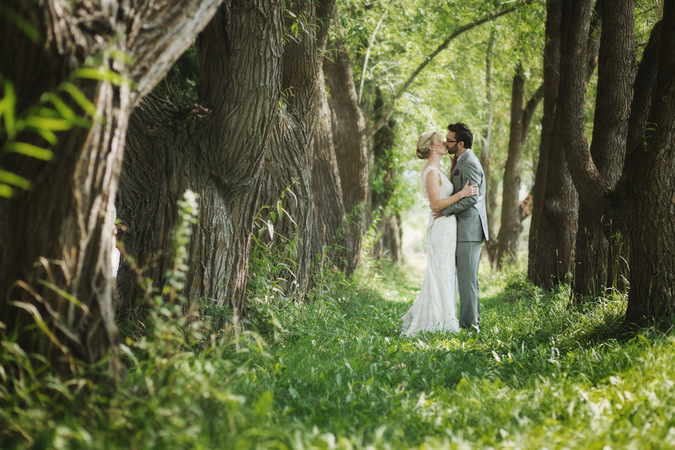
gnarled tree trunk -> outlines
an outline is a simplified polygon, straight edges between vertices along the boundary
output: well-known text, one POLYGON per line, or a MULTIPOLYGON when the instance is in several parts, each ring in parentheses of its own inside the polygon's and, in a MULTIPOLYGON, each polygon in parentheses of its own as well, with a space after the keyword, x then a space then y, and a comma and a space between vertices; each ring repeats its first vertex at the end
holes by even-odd
MULTIPOLYGON (((113 287, 110 252, 115 217, 113 205, 117 192, 129 116, 134 106, 164 75, 214 13, 220 1, 154 1, 89 3, 87 8, 74 8, 70 1, 49 0, 42 2, 11 1, 7 7, 23 16, 42 36, 38 42, 33 41, 4 15, 0 15, 1 37, 0 74, 15 85, 19 112, 34 104, 43 92, 54 90, 59 83, 69 80, 93 103, 101 120, 95 120, 91 129, 75 128, 59 133, 52 161, 44 162, 18 157, 3 162, 4 167, 33 181, 30 191, 17 193, 14 199, 0 201, 0 306, 2 321, 10 327, 21 326, 21 342, 29 353, 39 353, 60 366, 61 373, 66 375, 73 369, 72 362, 76 359, 92 363, 102 361, 108 354, 108 373, 115 375, 121 368, 116 353, 116 328, 113 315, 113 287), (85 66, 87 58, 100 58, 102 80, 73 77, 73 72, 85 66), (44 317, 53 334, 53 340, 31 326, 35 319, 29 315, 44 317), (123 54, 136 64, 128 65, 115 54, 123 54), (21 64, 16 64, 15 54, 22 53, 21 64), (117 75, 125 81, 114 84, 117 75)), ((23 135, 24 140, 37 145, 45 145, 43 140, 23 135)))
POLYGON ((562 45, 571 38, 570 33, 586 32, 579 38, 584 40, 584 48, 583 59, 578 62, 579 73, 587 82, 595 67, 598 42, 593 35, 596 29, 588 27, 583 30, 570 30, 571 15, 574 5, 565 0, 555 0, 547 3, 546 44, 544 51, 544 115, 542 121, 542 134, 540 144, 540 154, 533 195, 533 208, 529 239, 528 277, 537 285, 548 288, 569 280, 571 274, 577 228, 578 208, 578 196, 569 171, 566 155, 567 150, 562 144, 568 126, 560 114, 561 103, 571 94, 560 89, 561 51, 562 45))
MULTIPOLYGON (((134 257, 144 265, 153 253, 172 254, 167 232, 176 224, 175 200, 188 188, 198 193, 201 199, 199 222, 189 249, 189 270, 184 294, 192 301, 205 297, 243 312, 252 234, 256 218, 266 221, 281 197, 285 213, 275 219, 276 239, 302 236, 283 256, 290 269, 284 276, 288 295, 303 296, 307 290, 311 262, 310 239, 303 238, 311 233, 313 218, 310 167, 311 146, 317 118, 318 72, 316 35, 312 28, 284 46, 283 2, 279 0, 239 0, 224 5, 197 42, 202 71, 199 84, 199 104, 186 109, 163 107, 171 113, 157 114, 158 109, 149 104, 138 111, 137 123, 129 137, 129 150, 135 157, 125 169, 121 182, 118 212, 127 229, 122 238, 134 257), (150 165, 162 172, 153 179, 136 168, 150 165), (154 147, 163 147, 161 161, 153 161, 154 147), (143 197, 149 209, 137 208, 137 197, 143 197), (158 178, 165 191, 151 188, 158 178), (154 129, 142 124, 156 121, 154 129), (294 95, 283 96, 284 90, 294 95), (168 130, 177 130, 173 136, 168 130)), ((134 286, 135 276, 130 267, 123 267, 118 275, 120 290, 124 295, 123 307, 131 305, 141 296, 134 286)), ((291 5, 295 16, 315 20, 314 2, 298 2, 291 5)), ((153 280, 162 280, 167 261, 149 267, 153 280)))
MULTIPOLYGON (((625 15, 626 8, 634 8, 633 1, 629 1, 620 7, 619 2, 602 2, 601 13, 604 22, 611 25, 603 29, 599 55, 598 74, 599 80, 598 85, 592 143, 590 148, 591 156, 600 175, 611 186, 615 186, 621 176, 625 153, 631 100, 633 95, 634 63, 636 50, 635 46, 633 14, 625 15)), ((619 232, 616 218, 598 214, 598 210, 586 204, 582 197, 580 202, 573 289, 575 297, 602 295, 606 287, 613 286, 619 278, 622 256, 622 238, 619 232)))
MULTIPOLYGON (((635 93, 630 116, 627 142, 629 146, 623 175, 615 190, 599 172, 584 140, 579 139, 584 127, 583 90, 584 79, 580 79, 572 61, 585 50, 578 39, 570 39, 567 50, 569 67, 562 67, 561 81, 570 95, 563 105, 562 114, 570 125, 564 142, 569 151, 568 159, 582 200, 603 215, 619 221, 629 246, 630 288, 626 321, 630 323, 640 323, 647 319, 667 318, 673 312, 675 304, 675 238, 675 179, 672 175, 675 167, 675 80, 672 76, 675 65, 675 1, 667 1, 664 5, 663 21, 655 26, 642 59, 634 86, 635 93)), ((634 5, 632 1, 612 2, 612 7, 617 9, 616 14, 602 16, 607 19, 604 28, 613 28, 632 21, 634 5)), ((588 26, 590 1, 580 1, 576 6, 571 22, 574 30, 579 33, 588 26)), ((619 72, 616 77, 604 77, 600 82, 619 88, 631 74, 630 66, 618 65, 613 69, 619 72)), ((632 45, 631 39, 620 39, 621 50, 630 53, 632 45)), ((610 33, 605 39, 615 39, 610 33)))

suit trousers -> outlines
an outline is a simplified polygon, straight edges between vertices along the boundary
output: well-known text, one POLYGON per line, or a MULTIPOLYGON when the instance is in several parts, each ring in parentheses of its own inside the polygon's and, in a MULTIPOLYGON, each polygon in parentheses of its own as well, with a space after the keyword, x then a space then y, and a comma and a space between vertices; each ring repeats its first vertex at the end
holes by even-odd
POLYGON ((456 249, 456 266, 458 290, 459 290, 460 310, 459 324, 461 328, 470 329, 476 327, 475 331, 478 331, 480 306, 479 296, 478 271, 482 246, 482 241, 458 241, 456 249))

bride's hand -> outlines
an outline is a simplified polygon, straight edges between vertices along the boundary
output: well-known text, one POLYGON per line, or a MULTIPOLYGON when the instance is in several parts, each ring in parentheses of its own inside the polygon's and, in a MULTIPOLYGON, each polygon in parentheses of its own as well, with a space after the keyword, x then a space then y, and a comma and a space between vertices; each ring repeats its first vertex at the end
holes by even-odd
POLYGON ((460 192, 462 198, 470 196, 476 195, 479 193, 478 186, 474 184, 475 185, 469 185, 470 181, 468 179, 466 183, 466 184, 462 190, 460 192))

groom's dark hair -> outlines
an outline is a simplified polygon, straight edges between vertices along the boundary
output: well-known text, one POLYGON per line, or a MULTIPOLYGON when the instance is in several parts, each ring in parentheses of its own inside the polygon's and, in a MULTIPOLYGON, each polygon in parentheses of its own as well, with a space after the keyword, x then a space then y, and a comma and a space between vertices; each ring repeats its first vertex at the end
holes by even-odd
POLYGON ((473 135, 471 131, 466 124, 459 122, 452 124, 448 125, 448 131, 455 132, 455 139, 458 141, 464 141, 464 147, 471 150, 473 139, 473 135))

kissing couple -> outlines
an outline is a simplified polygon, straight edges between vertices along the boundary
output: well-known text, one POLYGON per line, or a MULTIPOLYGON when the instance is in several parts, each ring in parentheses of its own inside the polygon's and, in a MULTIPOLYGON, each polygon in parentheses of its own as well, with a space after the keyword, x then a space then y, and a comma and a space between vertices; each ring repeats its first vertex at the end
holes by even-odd
POLYGON ((483 241, 488 239, 488 229, 485 200, 487 182, 480 162, 472 150, 473 134, 465 123, 449 124, 445 141, 440 133, 433 131, 424 132, 417 141, 416 153, 419 158, 427 161, 421 171, 421 182, 431 209, 425 237, 427 257, 427 267, 419 296, 410 309, 402 318, 402 336, 413 336, 421 332, 459 332, 460 328, 479 333, 480 313, 478 271, 483 241), (444 174, 440 164, 443 155, 452 155, 452 160, 449 175, 444 174), (457 317, 457 291, 459 291, 460 313, 457 317))

